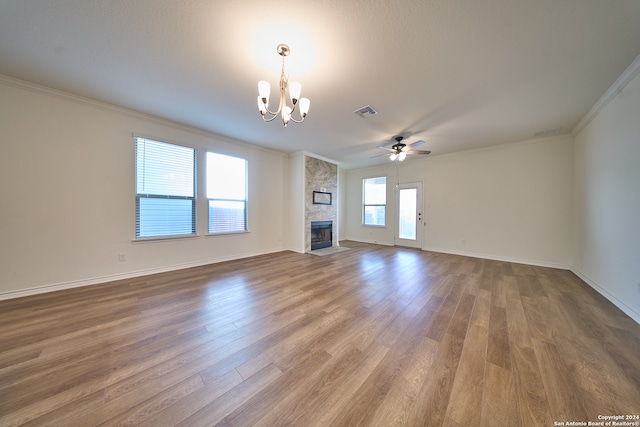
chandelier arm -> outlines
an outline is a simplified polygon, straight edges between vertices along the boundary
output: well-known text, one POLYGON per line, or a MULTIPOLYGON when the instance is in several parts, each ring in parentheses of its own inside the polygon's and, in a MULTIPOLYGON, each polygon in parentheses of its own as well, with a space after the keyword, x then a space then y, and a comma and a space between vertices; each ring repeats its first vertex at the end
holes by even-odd
POLYGON ((266 107, 266 104, 265 107, 266 112, 265 114, 261 114, 261 116, 265 122, 269 122, 273 120, 279 114, 281 110, 281 106, 279 106, 278 110, 274 111, 272 111, 266 107), (267 113, 271 115, 271 117, 270 118, 266 118, 267 113))
POLYGON ((302 123, 305 119, 305 117, 302 117, 302 115, 300 120, 296 120, 292 115, 290 118, 290 120, 296 123, 302 123))
POLYGON ((271 116, 273 117, 268 118, 267 119, 265 115, 262 115, 262 118, 264 122, 270 122, 274 120, 274 119, 279 115, 275 114, 273 115, 271 116))
POLYGON ((282 106, 281 104, 278 109, 276 111, 272 111, 267 108, 266 111, 270 114, 274 115, 278 115, 281 112, 282 106))
MULTIPOLYGON (((280 100, 278 108, 276 111, 271 111, 265 104, 265 108, 268 113, 274 116, 277 116, 281 111, 283 106, 282 101, 282 94, 281 92, 280 99, 280 100)), ((271 118, 264 121, 270 121, 274 119, 276 117, 273 117, 271 118)))
MULTIPOLYGON (((281 75, 280 88, 279 105, 277 111, 271 111, 269 108, 265 107, 267 112, 273 116, 269 118, 262 116, 265 122, 269 122, 275 119, 282 110, 285 105, 286 107, 286 92, 287 82, 284 74, 281 75)), ((295 108, 295 103, 292 111, 293 112, 295 108)))

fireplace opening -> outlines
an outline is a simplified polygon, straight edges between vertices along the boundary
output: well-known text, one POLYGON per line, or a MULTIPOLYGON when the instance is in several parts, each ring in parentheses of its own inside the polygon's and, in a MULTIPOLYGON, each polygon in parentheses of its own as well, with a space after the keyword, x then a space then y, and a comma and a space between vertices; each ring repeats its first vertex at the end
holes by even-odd
POLYGON ((312 221, 311 224, 311 250, 314 250, 333 246, 332 245, 332 221, 312 221))

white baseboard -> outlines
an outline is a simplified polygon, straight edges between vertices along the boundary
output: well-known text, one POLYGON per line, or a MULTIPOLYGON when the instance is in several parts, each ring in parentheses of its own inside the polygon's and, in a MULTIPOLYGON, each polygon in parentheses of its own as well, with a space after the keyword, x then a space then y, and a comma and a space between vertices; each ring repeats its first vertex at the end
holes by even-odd
POLYGON ((101 284, 114 281, 173 271, 206 265, 235 260, 272 253, 280 252, 284 250, 280 248, 270 250, 233 256, 209 259, 149 269, 128 272, 73 281, 52 284, 14 291, 0 292, 0 301, 34 295, 75 288, 101 284))
POLYGON ((620 300, 615 296, 608 291, 602 286, 574 267, 570 270, 586 283, 608 300, 622 311, 631 318, 637 323, 640 324, 640 314, 620 300))
POLYGON ((363 239, 359 238, 348 237, 340 240, 344 241, 345 240, 358 242, 363 243, 374 244, 386 246, 394 246, 393 243, 384 242, 376 240, 363 239))
MULTIPOLYGON (((232 257, 222 257, 181 264, 104 276, 80 280, 47 285, 9 292, 0 292, 0 301, 68 289, 99 284, 126 279, 212 264, 279 252, 283 250, 279 248, 271 250, 253 253, 232 257)), ((439 248, 424 248, 422 250, 485 259, 545 267, 570 270, 586 283, 602 295, 640 325, 640 314, 634 310, 580 271, 567 265, 527 260, 509 257, 503 257, 457 251, 444 250, 439 248)), ((364 243, 377 244, 387 246, 393 246, 386 243, 352 238, 345 239, 364 243)))
POLYGON ((487 254, 481 254, 469 252, 451 250, 431 247, 427 247, 422 250, 429 251, 464 256, 491 260, 508 262, 527 265, 569 270, 570 266, 567 264, 553 263, 541 261, 499 256, 487 254))
POLYGON ((306 252, 303 250, 301 250, 297 248, 293 249, 295 248, 288 247, 290 248, 286 248, 283 250, 294 252, 299 254, 303 254, 306 252))
MULTIPOLYGON (((434 247, 423 247, 422 250, 426 251, 471 257, 474 258, 485 259, 499 261, 510 262, 520 264, 552 268, 570 270, 570 265, 566 264, 554 263, 510 257, 497 256, 488 254, 483 254, 468 252, 445 249, 434 247)), ((365 243, 382 245, 387 246, 394 246, 394 244, 372 240, 349 237, 344 240, 350 240, 365 243)))

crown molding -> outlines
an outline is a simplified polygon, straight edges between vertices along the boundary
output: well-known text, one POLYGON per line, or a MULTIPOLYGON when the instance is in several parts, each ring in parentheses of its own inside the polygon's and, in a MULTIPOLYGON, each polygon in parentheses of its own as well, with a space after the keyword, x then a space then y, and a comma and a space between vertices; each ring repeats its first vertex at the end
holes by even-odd
POLYGON ((620 93, 629 82, 631 82, 640 71, 640 56, 638 56, 631 64, 618 78, 612 85, 577 124, 571 132, 574 137, 580 133, 609 103, 614 98, 620 93))
POLYGON ((275 154, 282 156, 287 156, 285 152, 261 146, 227 136, 218 134, 208 130, 145 113, 124 107, 93 99, 23 80, 0 74, 0 83, 9 86, 42 94, 60 99, 114 112, 120 114, 146 121, 153 122, 202 136, 237 145, 243 146, 260 151, 275 154))
POLYGON ((292 152, 292 156, 306 156, 311 157, 330 163, 334 164, 338 166, 340 165, 340 162, 336 161, 320 155, 305 150, 301 150, 293 153, 292 152))

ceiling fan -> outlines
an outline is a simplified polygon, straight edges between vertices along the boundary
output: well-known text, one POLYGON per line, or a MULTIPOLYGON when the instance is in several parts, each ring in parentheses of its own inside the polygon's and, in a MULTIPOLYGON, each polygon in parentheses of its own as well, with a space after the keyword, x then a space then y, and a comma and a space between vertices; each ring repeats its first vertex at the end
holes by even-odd
MULTIPOLYGON (((420 140, 407 145, 403 141, 404 137, 399 135, 399 136, 394 137, 395 142, 390 148, 385 146, 380 146, 378 147, 389 151, 391 153, 387 153, 379 156, 389 156, 390 160, 393 161, 397 160, 400 161, 404 161, 407 154, 416 154, 427 155, 431 153, 431 151, 421 150, 416 150, 413 148, 424 144, 424 140, 420 140)), ((379 157, 378 155, 373 157, 379 157)))

